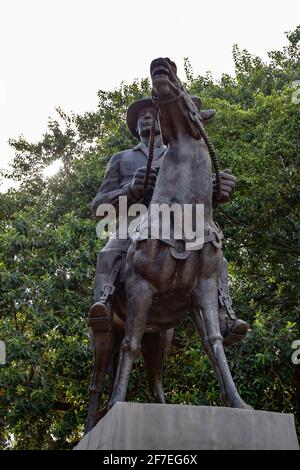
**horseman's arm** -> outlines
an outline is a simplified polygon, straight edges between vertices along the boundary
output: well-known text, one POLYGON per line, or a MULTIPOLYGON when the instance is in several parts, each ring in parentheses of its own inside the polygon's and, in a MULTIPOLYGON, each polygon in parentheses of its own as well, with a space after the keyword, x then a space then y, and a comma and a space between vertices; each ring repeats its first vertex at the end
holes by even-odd
POLYGON ((231 201, 233 196, 236 184, 236 177, 231 174, 230 170, 224 170, 221 174, 221 192, 220 197, 217 201, 216 197, 217 193, 216 177, 214 173, 212 177, 213 187, 213 206, 214 208, 218 206, 219 204, 226 203, 231 201))
POLYGON ((102 204, 112 204, 118 214, 119 196, 128 196, 128 203, 130 204, 132 199, 129 191, 131 182, 128 183, 120 187, 121 176, 120 171, 120 161, 122 157, 122 152, 117 154, 116 154, 111 158, 103 180, 101 185, 96 195, 91 204, 92 210, 96 216, 97 208, 102 204))

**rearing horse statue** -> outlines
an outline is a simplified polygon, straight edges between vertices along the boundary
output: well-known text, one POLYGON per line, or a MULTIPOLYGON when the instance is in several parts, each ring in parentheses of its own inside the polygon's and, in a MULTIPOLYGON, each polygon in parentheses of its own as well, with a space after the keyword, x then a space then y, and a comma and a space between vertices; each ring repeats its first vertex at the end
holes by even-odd
POLYGON ((212 171, 209 150, 201 132, 196 124, 196 109, 191 103, 191 98, 184 89, 177 75, 176 65, 168 59, 159 58, 153 61, 150 69, 153 88, 153 96, 159 107, 159 117, 163 140, 168 146, 161 165, 148 213, 151 214, 151 205, 164 203, 170 206, 176 203, 182 206, 190 203, 195 217, 197 204, 204 208, 204 242, 199 249, 178 251, 176 241, 172 240, 152 239, 141 236, 134 241, 128 251, 126 269, 127 315, 125 333, 120 350, 119 362, 112 395, 109 405, 110 409, 117 401, 125 401, 129 377, 135 356, 139 350, 142 339, 147 330, 160 331, 168 331, 179 322, 189 310, 206 353, 215 372, 220 386, 222 399, 227 406, 238 408, 250 408, 241 398, 235 385, 228 365, 223 346, 223 339, 220 331, 218 305, 218 287, 222 258, 221 232, 213 220, 212 207, 212 171))

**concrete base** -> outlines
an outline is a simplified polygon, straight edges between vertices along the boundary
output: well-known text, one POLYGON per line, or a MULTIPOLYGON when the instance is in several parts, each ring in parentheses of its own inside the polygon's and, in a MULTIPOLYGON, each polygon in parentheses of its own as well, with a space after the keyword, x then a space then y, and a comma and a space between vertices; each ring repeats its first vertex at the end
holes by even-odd
POLYGON ((267 449, 271 450, 284 449, 299 450, 293 415, 261 411, 236 409, 219 407, 125 403, 118 402, 109 413, 82 439, 74 450, 214 450, 267 449))

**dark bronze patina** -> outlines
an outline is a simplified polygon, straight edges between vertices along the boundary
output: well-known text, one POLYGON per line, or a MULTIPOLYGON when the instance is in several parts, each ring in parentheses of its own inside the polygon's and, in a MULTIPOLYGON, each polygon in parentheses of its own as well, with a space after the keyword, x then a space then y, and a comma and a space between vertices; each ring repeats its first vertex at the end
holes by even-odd
POLYGON ((92 204, 95 211, 101 203, 111 203, 117 206, 119 196, 126 195, 129 203, 151 200, 150 204, 204 204, 205 242, 201 249, 194 251, 185 251, 185 240, 155 240, 138 237, 138 241, 111 239, 98 256, 95 280, 95 303, 90 309, 89 322, 95 361, 86 431, 90 430, 103 413, 98 411, 104 378, 110 365, 115 371, 114 385, 109 407, 125 399, 129 377, 134 358, 140 347, 145 361, 151 394, 156 402, 165 403, 162 382, 162 372, 164 361, 172 339, 174 327, 190 312, 206 353, 216 374, 224 403, 230 407, 249 408, 239 395, 229 369, 223 347, 241 341, 247 332, 248 324, 235 318, 229 293, 227 275, 227 263, 222 254, 222 232, 213 219, 212 210, 213 206, 229 200, 235 185, 235 178, 227 173, 221 173, 213 147, 203 127, 203 122, 213 116, 213 110, 202 111, 199 98, 188 95, 177 76, 175 64, 168 59, 155 59, 150 66, 153 88, 153 100, 146 98, 135 103, 128 108, 127 123, 132 133, 142 140, 134 149, 121 152, 112 157, 104 180, 92 204), (217 175, 212 177, 211 157, 214 162, 217 175), (158 112, 160 125, 155 118, 158 112))

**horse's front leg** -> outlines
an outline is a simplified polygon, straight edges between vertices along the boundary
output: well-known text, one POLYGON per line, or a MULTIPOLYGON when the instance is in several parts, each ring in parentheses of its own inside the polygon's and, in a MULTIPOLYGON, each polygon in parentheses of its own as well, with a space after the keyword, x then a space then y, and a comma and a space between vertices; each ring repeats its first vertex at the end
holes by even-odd
POLYGON ((209 350, 209 357, 214 367, 219 384, 222 392, 223 398, 229 406, 236 408, 250 408, 242 399, 239 394, 232 377, 227 361, 223 346, 223 339, 220 331, 218 307, 218 286, 219 272, 222 255, 222 251, 215 248, 211 243, 205 244, 200 255, 201 259, 201 270, 198 284, 194 292, 195 309, 201 312, 201 321, 198 325, 202 331, 201 336, 205 338, 205 345, 209 350))
POLYGON ((207 330, 203 319, 202 312, 195 308, 191 311, 193 322, 197 332, 201 339, 203 349, 207 356, 213 369, 214 369, 221 391, 221 398, 224 404, 228 405, 227 395, 225 390, 222 376, 219 370, 210 344, 208 340, 207 330))
POLYGON ((140 348, 141 340, 145 330, 148 317, 153 301, 154 293, 154 289, 145 279, 134 273, 132 273, 126 283, 128 304, 127 305, 128 316, 126 322, 125 335, 121 345, 119 362, 112 395, 109 405, 110 409, 117 401, 125 401, 129 378, 134 359, 140 348))
POLYGON ((165 399, 162 381, 162 372, 166 357, 171 345, 174 329, 170 329, 165 331, 161 331, 154 333, 144 335, 142 339, 141 347, 147 372, 149 385, 150 393, 156 403, 165 403, 165 399))
POLYGON ((117 339, 111 319, 107 316, 103 315, 97 316, 90 314, 89 321, 91 341, 94 357, 93 378, 90 387, 90 398, 85 433, 89 432, 99 419, 99 413, 98 411, 100 399, 103 391, 104 381, 112 355, 112 351, 117 339))

